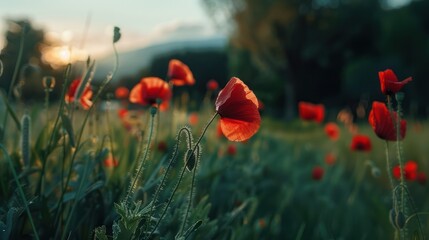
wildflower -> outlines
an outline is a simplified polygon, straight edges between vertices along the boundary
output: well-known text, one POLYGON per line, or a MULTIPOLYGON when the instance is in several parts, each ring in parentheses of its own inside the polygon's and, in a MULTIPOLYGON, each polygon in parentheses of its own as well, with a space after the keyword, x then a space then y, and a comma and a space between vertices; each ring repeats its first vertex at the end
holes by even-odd
MULTIPOLYGON (((414 161, 410 160, 405 163, 403 170, 405 179, 408 180, 412 181, 417 179, 417 174, 418 164, 414 161)), ((393 175, 396 179, 400 179, 400 166, 398 165, 396 165, 393 169, 392 171, 393 175)))
MULTIPOLYGON (((82 106, 85 110, 89 109, 92 105, 91 98, 93 94, 93 93, 90 86, 88 85, 84 88, 83 92, 80 97, 79 101, 82 106)), ((69 88, 65 96, 65 101, 66 103, 70 103, 74 101, 75 99, 75 95, 79 86, 81 83, 81 79, 79 78, 74 80, 73 80, 69 87, 69 88)))
POLYGON ((427 180, 427 177, 425 173, 423 172, 421 172, 417 174, 417 180, 420 184, 425 185, 427 180))
POLYGON ((340 134, 340 130, 337 124, 333 123, 334 122, 330 122, 326 124, 324 130, 328 137, 333 141, 334 141, 338 140, 340 134))
POLYGON ((188 121, 190 125, 194 126, 198 124, 199 118, 198 114, 194 112, 190 114, 188 118, 188 121))
POLYGON ((105 167, 111 168, 112 167, 117 167, 119 164, 117 160, 111 156, 109 156, 109 157, 105 159, 103 163, 105 167))
POLYGON ((315 166, 312 171, 312 179, 315 180, 321 180, 323 177, 324 173, 324 169, 320 166, 315 166))
POLYGON ((160 110, 166 110, 168 107, 169 101, 172 95, 171 91, 167 83, 161 79, 156 77, 146 77, 141 80, 137 85, 132 88, 129 98, 130 102, 139 104, 143 105, 147 105, 156 106, 160 102, 160 107, 159 105, 160 110))
POLYGON ((352 138, 352 142, 350 146, 351 150, 356 151, 365 151, 367 152, 372 150, 372 146, 371 141, 369 137, 365 135, 356 135, 352 138))
POLYGON ((412 81, 412 77, 409 77, 404 80, 400 82, 399 82, 397 77, 394 72, 390 69, 387 69, 387 70, 379 72, 379 77, 381 88, 382 93, 385 95, 392 95, 396 93, 401 90, 404 85, 411 81, 412 81))
POLYGON ((128 110, 124 108, 120 108, 118 111, 118 115, 120 119, 124 119, 127 115, 128 114, 128 110))
POLYGON ((213 79, 212 79, 208 81, 206 86, 209 91, 214 91, 218 89, 219 87, 219 85, 217 81, 213 79))
MULTIPOLYGON (((369 115, 369 122, 377 136, 382 139, 389 141, 397 141, 396 133, 396 129, 394 126, 396 125, 397 115, 395 112, 390 112, 384 104, 380 102, 374 101, 372 107, 372 109, 369 115)), ((400 140, 404 139, 406 132, 406 121, 401 119, 400 126, 400 140)))
POLYGON ((299 114, 302 120, 314 121, 319 123, 323 122, 325 113, 325 109, 323 105, 321 104, 314 104, 300 101, 298 106, 299 110, 299 114))
POLYGON ((195 80, 191 71, 187 65, 180 61, 176 59, 173 59, 169 61, 168 76, 173 85, 177 86, 190 85, 194 85, 195 81, 195 80))
POLYGON ((236 155, 237 151, 236 145, 231 144, 231 146, 230 144, 227 148, 227 151, 228 155, 232 156, 236 155))
POLYGON ((245 141, 254 135, 258 130, 260 126, 261 120, 258 108, 258 101, 254 93, 240 79, 233 77, 219 93, 215 103, 217 113, 220 115, 220 126, 223 133, 230 141, 245 141))
POLYGON ((336 156, 332 153, 327 153, 325 156, 325 163, 329 165, 333 165, 336 161, 336 156))
POLYGON ((125 87, 118 87, 115 91, 115 97, 118 99, 127 99, 129 96, 129 89, 125 87))
POLYGON ((167 143, 164 141, 160 141, 157 146, 157 150, 160 152, 166 152, 168 147, 167 148, 167 143))
POLYGON ((267 224, 266 225, 266 220, 263 218, 259 218, 258 221, 258 226, 260 229, 264 229, 265 228, 267 224))

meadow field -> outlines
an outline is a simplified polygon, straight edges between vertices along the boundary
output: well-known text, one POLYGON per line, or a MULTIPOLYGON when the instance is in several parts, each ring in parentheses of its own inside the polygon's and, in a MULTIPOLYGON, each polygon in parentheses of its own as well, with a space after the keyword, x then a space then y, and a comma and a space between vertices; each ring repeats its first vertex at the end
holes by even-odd
POLYGON ((0 239, 93 239, 104 240, 153 239, 202 240, 316 239, 331 240, 426 239, 429 234, 429 193, 427 177, 429 173, 429 109, 427 105, 429 37, 429 1, 367 0, 355 1, 315 0, 305 1, 283 0, 198 0, 205 13, 191 0, 176 2, 153 1, 153 5, 139 2, 106 4, 77 0, 72 5, 43 2, 23 11, 21 4, 0 4, 0 14, 6 21, 0 28, 5 34, 0 40, 0 233, 0 239), (97 14, 88 13, 84 24, 81 5, 94 10, 97 14), (25 16, 38 16, 49 24, 43 26, 25 16), (111 23, 115 21, 125 25, 122 29, 111 23), (61 26, 75 30, 57 30, 61 26), (213 26, 206 25, 209 17, 213 26))
MULTIPOLYGON (((66 68, 61 101, 49 103, 49 90, 54 83, 52 78, 44 78, 39 88, 46 88, 46 104, 9 103, 3 91, 2 119, 8 119, 2 129, 1 158, 1 222, 1 239, 268 239, 424 239, 429 227, 425 211, 429 208, 426 198, 428 191, 426 184, 428 123, 420 120, 407 121, 406 136, 402 139, 382 139, 374 126, 368 123, 368 108, 354 121, 350 110, 330 111, 328 106, 299 102, 299 117, 289 122, 264 116, 264 108, 252 91, 239 78, 232 78, 224 88, 213 82, 209 85, 203 102, 196 109, 197 104, 185 92, 172 99, 169 91, 182 87, 173 81, 189 81, 190 68, 177 60, 171 60, 168 73, 169 82, 155 78, 143 78, 131 91, 121 86, 106 99, 99 100, 103 85, 93 92, 90 84, 91 73, 83 74, 84 78, 70 79, 66 68), (178 61, 180 71, 171 65, 171 61, 178 61), (173 75, 184 70, 188 75, 173 75), (400 162, 403 170, 394 169, 400 162)), ((383 131, 396 131, 392 124, 394 117, 382 124, 383 131)))

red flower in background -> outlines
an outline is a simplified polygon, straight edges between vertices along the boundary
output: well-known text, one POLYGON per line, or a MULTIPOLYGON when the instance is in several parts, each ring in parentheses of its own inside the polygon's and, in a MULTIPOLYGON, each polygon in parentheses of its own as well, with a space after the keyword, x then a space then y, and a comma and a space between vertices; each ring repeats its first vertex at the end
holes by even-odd
POLYGON ((321 104, 314 104, 306 102, 301 101, 298 106, 299 110, 299 114, 302 120, 314 121, 319 123, 323 122, 325 113, 325 109, 323 105, 321 104))
POLYGON ((336 156, 332 153, 327 153, 325 156, 325 163, 329 165, 333 165, 336 161, 336 156))
POLYGON ((315 166, 312 171, 312 179, 315 180, 321 180, 323 177, 324 173, 324 169, 320 166, 315 166))
MULTIPOLYGON (((88 84, 84 89, 80 97, 79 101, 82 106, 85 110, 89 109, 92 105, 92 101, 90 100, 93 94, 93 93, 90 86, 88 84)), ((81 79, 79 78, 73 81, 70 85, 68 91, 65 96, 65 102, 68 103, 75 101, 75 96, 81 83, 81 79)))
POLYGON ((173 59, 169 61, 168 76, 170 80, 175 86, 192 85, 196 82, 191 71, 188 66, 179 60, 175 59, 173 59))
POLYGON ((423 172, 421 172, 417 174, 417 180, 420 184, 425 185, 427 180, 427 177, 425 173, 423 172))
POLYGON ((167 143, 165 141, 161 141, 158 143, 157 150, 160 152, 166 152, 168 148, 167 143))
POLYGON ((159 105, 160 110, 166 110, 168 107, 169 101, 172 95, 171 91, 167 83, 161 79, 156 77, 146 77, 141 80, 137 85, 132 88, 129 98, 130 102, 139 104, 143 105, 147 105, 156 106, 158 100, 162 101, 161 102, 160 107, 159 105))
POLYGON ((372 150, 372 146, 371 141, 369 137, 365 135, 356 135, 352 138, 352 142, 350 146, 351 150, 356 151, 365 151, 367 152, 372 150))
POLYGON ((193 126, 198 124, 199 120, 199 117, 197 113, 194 112, 190 114, 188 118, 188 120, 189 124, 193 126))
POLYGON ((218 89, 219 87, 219 85, 217 81, 213 79, 212 79, 208 81, 207 84, 207 89, 210 91, 214 91, 218 89))
POLYGON ((324 130, 327 135, 330 139, 334 141, 338 140, 338 139, 340 135, 340 130, 337 124, 332 122, 330 122, 326 124, 324 130))
MULTIPOLYGON (((418 165, 415 161, 409 160, 411 161, 407 161, 404 166, 404 177, 407 181, 408 180, 412 181, 417 179, 417 175, 418 165)), ((396 179, 400 179, 400 169, 399 165, 398 165, 394 167, 392 171, 393 175, 396 179)))
POLYGON ((229 81, 225 87, 219 93, 215 103, 216 111, 220 116, 220 126, 223 133, 230 141, 245 141, 254 135, 258 130, 260 126, 261 120, 258 108, 258 101, 254 93, 239 79, 233 76, 229 81))
POLYGON ((109 157, 105 159, 103 163, 105 167, 111 168, 112 167, 117 167, 119 165, 118 161, 114 158, 110 156, 109 157))
POLYGON ((237 151, 237 149, 236 145, 230 144, 232 145, 228 145, 227 150, 228 155, 232 156, 236 155, 237 151))
POLYGON ((125 87, 118 87, 115 91, 115 97, 118 99, 127 99, 129 96, 129 89, 125 87))
POLYGON ((396 93, 401 90, 403 86, 411 81, 412 81, 412 77, 409 77, 404 80, 400 82, 399 82, 397 77, 394 72, 390 69, 387 69, 387 70, 379 72, 379 77, 381 88, 382 93, 385 95, 392 95, 396 93))
POLYGON ((118 115, 120 119, 124 119, 127 115, 128 114, 128 110, 124 108, 120 108, 118 111, 118 115))
MULTIPOLYGON (((396 133, 396 129, 394 126, 396 125, 397 117, 396 112, 389 112, 385 104, 380 102, 374 101, 372 107, 372 109, 369 115, 369 122, 377 136, 382 139, 389 141, 397 141, 396 133), (393 115, 393 120, 391 119, 393 115)), ((404 139, 406 132, 406 121, 401 119, 400 126, 400 140, 404 139)))

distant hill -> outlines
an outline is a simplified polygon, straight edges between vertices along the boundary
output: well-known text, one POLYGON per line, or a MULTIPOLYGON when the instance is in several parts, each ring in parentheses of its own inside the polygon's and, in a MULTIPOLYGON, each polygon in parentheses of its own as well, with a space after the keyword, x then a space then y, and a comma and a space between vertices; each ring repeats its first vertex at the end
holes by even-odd
MULTIPOLYGON (((197 51, 211 49, 221 49, 225 47, 227 42, 227 37, 216 37, 216 38, 193 40, 189 40, 163 43, 150 46, 135 50, 119 53, 119 67, 116 76, 114 80, 118 80, 122 77, 137 74, 138 71, 144 67, 148 66, 153 58, 161 54, 176 51, 187 50, 185 51, 193 50, 197 51)), ((97 69, 95 75, 95 80, 104 78, 109 71, 112 71, 114 63, 114 55, 111 55, 104 58, 97 60, 97 69)))

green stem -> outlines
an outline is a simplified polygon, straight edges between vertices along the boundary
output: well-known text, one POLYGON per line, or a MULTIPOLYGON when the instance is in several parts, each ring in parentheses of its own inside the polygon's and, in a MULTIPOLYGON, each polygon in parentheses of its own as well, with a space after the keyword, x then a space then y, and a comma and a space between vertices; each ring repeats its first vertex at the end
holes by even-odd
MULTIPOLYGON (((152 205, 150 210, 149 215, 148 221, 150 221, 152 218, 157 199, 166 179, 168 175, 168 173, 176 159, 177 159, 179 148, 180 141, 180 137, 182 133, 186 133, 187 134, 188 148, 189 150, 192 146, 192 137, 191 133, 189 129, 185 127, 184 127, 179 130, 179 131, 176 138, 176 143, 174 151, 168 165, 164 174, 161 181, 156 190, 152 201, 152 205)), ((149 225, 149 223, 146 224, 145 233, 149 225)))
POLYGON ((57 116, 54 123, 52 134, 50 134, 50 137, 47 145, 45 149, 44 153, 41 158, 42 164, 42 168, 40 176, 38 182, 38 186, 36 190, 35 195, 43 195, 43 190, 43 186, 42 188, 44 176, 46 166, 46 162, 49 155, 53 146, 52 147, 53 141, 54 138, 55 140, 57 133, 57 129, 62 111, 64 111, 63 106, 64 108, 65 100, 65 96, 68 85, 68 82, 70 74, 71 68, 71 64, 68 64, 65 71, 65 81, 62 89, 60 105, 58 111, 57 116))
MULTIPOLYGON (((102 92, 107 85, 110 81, 115 75, 119 64, 118 57, 115 45, 114 43, 113 46, 115 53, 116 58, 115 61, 115 67, 113 72, 107 76, 105 80, 102 83, 95 96, 93 100, 93 103, 88 110, 86 114, 76 142, 76 149, 73 154, 71 158, 71 161, 64 188, 67 188, 68 185, 70 180, 73 167, 74 161, 76 157, 82 140, 83 132, 90 115, 91 114, 98 99, 101 95, 102 92)), ((62 194, 59 200, 61 202, 65 194, 62 194)), ((69 229, 64 228, 64 232, 65 232, 69 229)), ((63 193, 64 193, 65 193, 65 189, 63 189, 63 193)), ((64 233, 62 237, 65 237, 64 233)))
POLYGON ((192 204, 193 197, 193 193, 195 182, 196 171, 199 159, 198 159, 200 155, 200 149, 197 145, 197 150, 195 166, 194 166, 192 178, 190 191, 188 204, 185 215, 180 232, 179 236, 183 234, 182 233, 186 225, 187 220, 192 204))
MULTIPOLYGON (((192 154, 189 154, 187 159, 185 163, 179 178, 179 180, 176 185, 168 201, 166 206, 165 206, 163 211, 155 226, 151 232, 148 236, 147 239, 149 239, 151 235, 155 232, 160 223, 165 215, 168 208, 172 201, 172 199, 177 191, 183 177, 187 165, 189 160, 192 155, 192 154)), ((214 120, 218 114, 217 111, 209 121, 203 130, 203 131, 193 148, 192 151, 194 153, 199 144, 204 136, 208 128, 214 120)))
POLYGON ((150 128, 147 142, 146 147, 143 158, 139 161, 139 165, 138 166, 137 171, 134 177, 131 185, 130 185, 128 190, 126 196, 123 201, 126 202, 129 200, 131 192, 133 192, 135 188, 139 178, 140 178, 142 170, 143 170, 144 164, 147 158, 149 151, 151 141, 154 130, 154 124, 155 114, 151 114, 150 128))
POLYGON ((26 212, 28 216, 33 232, 36 239, 39 240, 39 237, 30 211, 28 206, 26 197, 19 181, 18 176, 13 165, 12 161, 9 156, 9 154, 5 147, 1 144, 0 143, 0 147, 4 153, 4 155, 7 159, 9 163, 14 179, 17 185, 18 190, 20 197, 21 197, 25 207, 26 212))
MULTIPOLYGON (((12 95, 13 87, 15 84, 18 74, 20 66, 22 59, 24 46, 25 32, 26 28, 27 27, 23 26, 21 32, 21 38, 17 59, 12 77, 12 81, 10 83, 7 96, 7 100, 10 101, 11 95, 12 95)), ((6 128, 8 116, 8 111, 6 111, 5 114, 3 121, 3 131, 1 136, 0 137, 0 142, 4 142, 3 141, 7 128, 6 128)))

